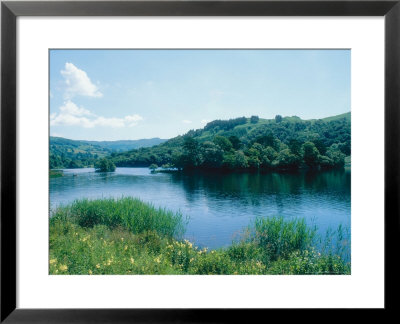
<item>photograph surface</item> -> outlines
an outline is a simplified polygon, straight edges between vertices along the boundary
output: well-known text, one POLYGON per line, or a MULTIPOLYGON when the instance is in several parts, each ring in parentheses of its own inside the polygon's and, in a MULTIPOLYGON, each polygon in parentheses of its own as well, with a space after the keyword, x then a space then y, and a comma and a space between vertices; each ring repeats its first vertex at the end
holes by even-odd
POLYGON ((296 275, 351 274, 351 50, 203 49, 125 49, 117 50, 51 49, 49 56, 49 275, 174 275, 184 274, 205 275, 296 275))

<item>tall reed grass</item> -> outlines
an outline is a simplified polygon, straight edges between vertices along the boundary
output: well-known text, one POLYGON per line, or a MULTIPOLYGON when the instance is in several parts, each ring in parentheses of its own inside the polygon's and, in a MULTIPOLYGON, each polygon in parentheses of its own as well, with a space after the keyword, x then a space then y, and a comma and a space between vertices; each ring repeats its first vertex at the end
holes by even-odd
POLYGON ((120 228, 125 229, 134 234, 141 233, 147 231, 153 231, 163 236, 180 238, 184 232, 185 228, 185 220, 183 216, 180 212, 175 212, 160 208, 156 208, 152 205, 130 197, 115 199, 111 198, 107 199, 92 200, 84 199, 75 201, 71 204, 57 208, 50 221, 63 220, 67 220, 77 224, 82 227, 86 228, 90 228, 96 225, 104 225, 111 229, 120 228))

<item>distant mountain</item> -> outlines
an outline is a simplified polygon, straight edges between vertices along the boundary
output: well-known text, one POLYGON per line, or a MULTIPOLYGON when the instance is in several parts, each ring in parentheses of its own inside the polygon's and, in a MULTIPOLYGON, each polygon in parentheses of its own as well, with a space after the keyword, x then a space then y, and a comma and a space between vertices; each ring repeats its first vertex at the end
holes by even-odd
POLYGON ((76 168, 92 166, 94 165, 95 160, 117 152, 122 152, 143 147, 149 147, 160 144, 167 141, 159 138, 132 140, 108 141, 96 141, 74 140, 58 137, 50 136, 49 149, 50 149, 49 160, 50 168, 76 168))
POLYGON ((151 139, 128 140, 106 141, 81 141, 83 142, 108 149, 115 152, 121 152, 139 148, 144 147, 149 147, 160 144, 168 140, 165 139, 155 138, 150 138, 151 139))

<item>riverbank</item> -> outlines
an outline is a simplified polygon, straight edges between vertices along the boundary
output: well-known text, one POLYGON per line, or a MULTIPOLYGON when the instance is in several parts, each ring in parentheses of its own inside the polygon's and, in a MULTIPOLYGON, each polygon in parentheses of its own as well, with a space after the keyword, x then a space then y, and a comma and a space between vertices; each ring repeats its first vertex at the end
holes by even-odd
POLYGON ((52 178, 62 177, 64 174, 63 175, 63 170, 55 169, 50 169, 49 172, 49 177, 52 178))
POLYGON ((316 234, 316 229, 308 227, 303 219, 287 221, 282 218, 257 219, 248 226, 241 238, 227 248, 211 250, 201 249, 183 238, 186 220, 181 214, 157 208, 133 198, 122 199, 80 200, 66 206, 57 208, 50 220, 50 251, 49 270, 50 274, 83 274, 87 275, 98 274, 350 274, 350 265, 343 261, 338 250, 328 249, 316 251, 316 243, 319 239, 316 234))

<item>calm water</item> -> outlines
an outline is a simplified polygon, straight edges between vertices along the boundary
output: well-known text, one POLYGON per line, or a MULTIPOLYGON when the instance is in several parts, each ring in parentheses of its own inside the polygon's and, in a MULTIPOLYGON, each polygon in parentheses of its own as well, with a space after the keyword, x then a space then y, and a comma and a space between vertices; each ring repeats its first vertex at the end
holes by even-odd
POLYGON ((92 169, 64 170, 64 177, 50 179, 50 208, 73 201, 78 198, 93 198, 131 196, 175 211, 179 210, 185 215, 190 216, 185 237, 199 245, 214 248, 229 245, 234 237, 256 216, 268 217, 274 215, 280 215, 286 218, 303 217, 311 224, 316 224, 321 234, 325 233, 328 228, 336 229, 340 223, 350 230, 351 192, 350 187, 351 175, 349 170, 312 172, 253 174, 201 174, 161 173, 151 174, 147 168, 117 168, 116 173, 98 174, 92 169))

